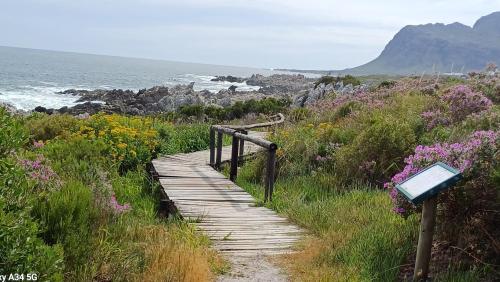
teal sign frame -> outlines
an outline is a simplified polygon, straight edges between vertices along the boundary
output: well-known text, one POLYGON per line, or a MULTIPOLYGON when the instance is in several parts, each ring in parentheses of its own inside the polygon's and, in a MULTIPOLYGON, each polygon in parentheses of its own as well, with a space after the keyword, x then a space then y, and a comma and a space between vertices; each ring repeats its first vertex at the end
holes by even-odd
POLYGON ((442 191, 449 188, 462 179, 462 174, 457 169, 453 168, 442 162, 437 162, 412 176, 400 183, 396 185, 397 190, 401 193, 412 203, 416 205, 428 199, 433 197, 442 191), (432 176, 433 171, 440 171, 442 173, 444 168, 446 175, 440 175, 439 178, 433 179, 434 183, 429 180, 427 184, 425 177, 432 176), (414 185, 417 181, 419 184, 419 190, 423 190, 416 195, 408 190, 408 186, 414 185))

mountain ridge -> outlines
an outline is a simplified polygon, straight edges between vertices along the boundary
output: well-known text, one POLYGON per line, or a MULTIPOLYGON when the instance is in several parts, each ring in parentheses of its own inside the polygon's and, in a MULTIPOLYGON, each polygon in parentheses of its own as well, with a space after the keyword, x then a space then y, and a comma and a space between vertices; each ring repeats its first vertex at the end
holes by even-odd
POLYGON ((379 56, 366 64, 353 68, 342 70, 337 72, 362 75, 369 74, 412 74, 426 72, 459 72, 479 70, 484 68, 486 64, 491 62, 500 64, 500 12, 494 12, 481 18, 471 27, 458 22, 447 24, 440 23, 417 25, 408 25, 402 28, 385 47, 379 56))

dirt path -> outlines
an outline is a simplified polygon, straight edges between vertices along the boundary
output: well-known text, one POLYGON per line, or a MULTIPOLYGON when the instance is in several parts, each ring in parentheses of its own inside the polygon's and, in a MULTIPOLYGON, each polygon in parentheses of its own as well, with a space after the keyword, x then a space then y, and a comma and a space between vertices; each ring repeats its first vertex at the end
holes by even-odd
POLYGON ((217 281, 222 282, 245 281, 269 281, 276 282, 289 281, 287 274, 280 268, 273 263, 273 257, 262 255, 258 255, 254 256, 229 256, 225 257, 231 262, 231 268, 230 272, 219 277, 217 281))

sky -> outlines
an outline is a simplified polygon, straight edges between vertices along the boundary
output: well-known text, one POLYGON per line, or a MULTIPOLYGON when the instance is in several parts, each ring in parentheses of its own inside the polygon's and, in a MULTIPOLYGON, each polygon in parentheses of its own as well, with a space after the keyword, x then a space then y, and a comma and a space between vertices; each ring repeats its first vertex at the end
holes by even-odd
POLYGON ((0 0, 0 45, 120 56, 227 65, 273 68, 322 69, 342 69, 363 64, 378 56, 386 44, 403 26, 413 24, 460 22, 471 26, 479 17, 500 10, 500 0, 383 0, 255 0, 251 1, 229 0, 91 0, 0 0))

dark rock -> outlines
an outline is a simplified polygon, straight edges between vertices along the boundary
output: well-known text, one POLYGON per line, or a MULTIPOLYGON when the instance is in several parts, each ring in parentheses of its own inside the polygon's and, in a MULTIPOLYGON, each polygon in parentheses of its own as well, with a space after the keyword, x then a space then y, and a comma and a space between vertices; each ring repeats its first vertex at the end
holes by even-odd
POLYGON ((245 80, 242 78, 235 77, 230 75, 226 76, 217 76, 210 80, 215 82, 218 81, 224 81, 234 83, 243 83, 245 80))
POLYGON ((33 110, 36 112, 45 113, 51 115, 49 114, 53 114, 54 110, 52 109, 48 109, 44 107, 40 106, 38 106, 33 110))
POLYGON ((301 75, 275 75, 267 77, 259 75, 253 75, 249 80, 255 85, 262 87, 259 91, 236 91, 237 87, 233 85, 227 89, 214 93, 207 90, 197 91, 194 90, 194 82, 187 85, 177 85, 172 87, 158 86, 147 89, 142 89, 136 92, 118 89, 108 90, 99 89, 90 91, 70 89, 59 93, 69 95, 79 95, 80 97, 78 101, 83 103, 70 108, 64 107, 57 112, 74 114, 76 115, 86 113, 93 114, 100 111, 140 115, 155 114, 173 111, 184 105, 192 105, 201 104, 219 106, 228 106, 237 101, 242 101, 252 99, 261 99, 265 97, 288 98, 301 95, 314 85, 315 79, 305 77, 301 75), (95 101, 101 101, 105 103, 95 103, 95 101))

